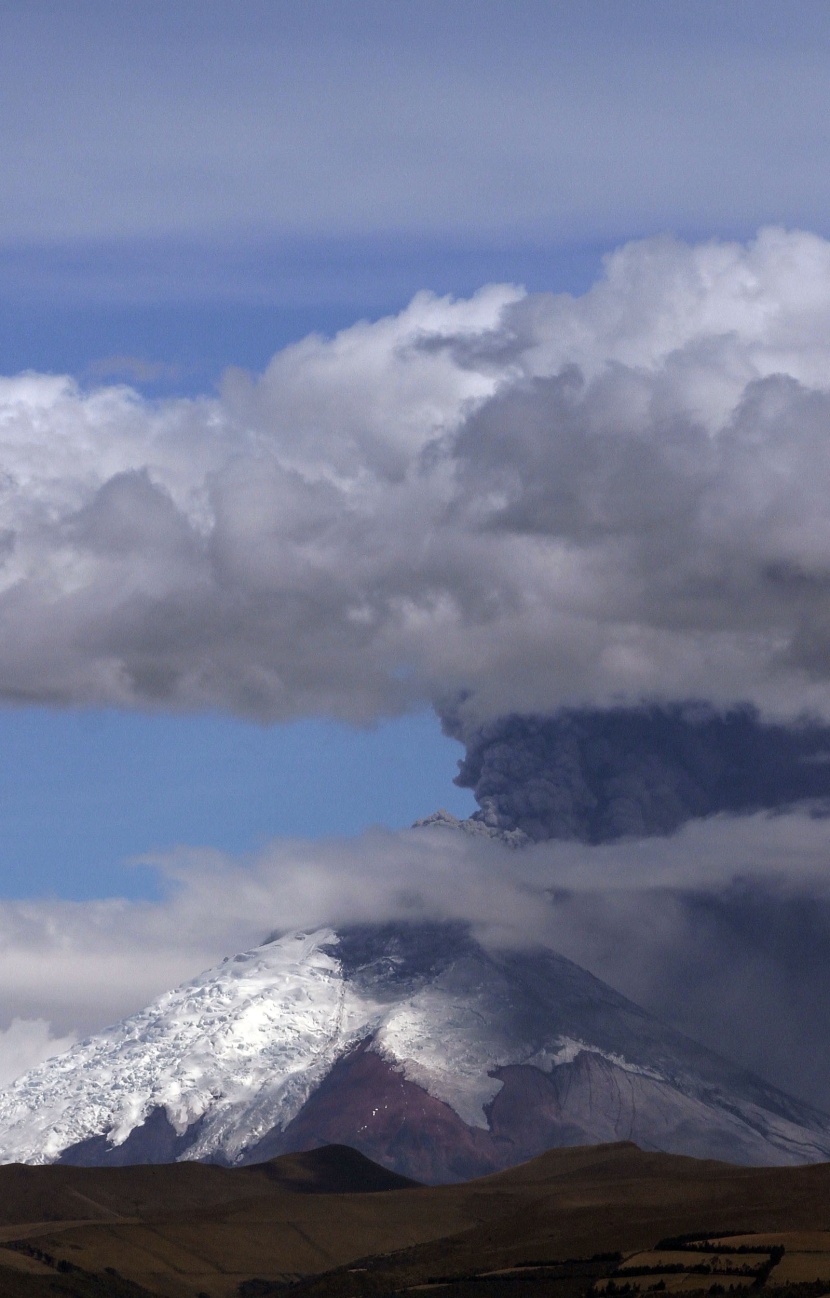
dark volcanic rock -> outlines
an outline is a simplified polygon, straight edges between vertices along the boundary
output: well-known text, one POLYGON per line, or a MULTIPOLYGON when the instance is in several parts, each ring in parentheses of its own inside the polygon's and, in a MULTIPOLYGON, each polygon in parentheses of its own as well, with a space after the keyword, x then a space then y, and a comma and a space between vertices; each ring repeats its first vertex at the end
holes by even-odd
POLYGON ((275 1130, 247 1152, 245 1162, 255 1162, 277 1154, 311 1149, 346 1139, 369 1158, 401 1174, 429 1183, 464 1180, 487 1173, 499 1166, 487 1132, 468 1127, 449 1105, 435 1098, 419 1086, 407 1080, 400 1069, 373 1052, 367 1040, 341 1058, 294 1119, 282 1130, 275 1130))
MULTIPOLYGON (((122 1144, 112 1144, 107 1134, 94 1135, 65 1148, 55 1161, 60 1164, 75 1166, 124 1166, 176 1162, 195 1141, 199 1131, 188 1128, 182 1135, 178 1135, 163 1107, 154 1107, 142 1123, 133 1129, 122 1144)), ((192 1124, 197 1129, 199 1124, 192 1124)))

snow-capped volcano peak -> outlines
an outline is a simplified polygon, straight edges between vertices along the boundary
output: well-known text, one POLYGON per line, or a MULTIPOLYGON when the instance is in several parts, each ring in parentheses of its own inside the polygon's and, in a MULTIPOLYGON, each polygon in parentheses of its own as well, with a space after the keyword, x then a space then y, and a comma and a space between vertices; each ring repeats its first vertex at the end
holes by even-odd
POLYGON ((230 960, 162 996, 144 1010, 33 1069, 0 1095, 0 1156, 5 1161, 49 1162, 78 1141, 105 1130, 116 1147, 157 1108, 162 1107, 179 1136, 210 1112, 217 1118, 242 1102, 254 1100, 277 1069, 282 1083, 268 1092, 276 1118, 298 1104, 290 1095, 310 1069, 324 1067, 341 1027, 344 987, 338 963, 326 946, 337 938, 331 929, 311 934, 293 933, 230 960))
POLYGON ((457 924, 378 926, 288 934, 228 961, 160 997, 143 1011, 29 1072, 0 1094, 0 1159, 7 1161, 132 1162, 182 1158, 240 1162, 337 1139, 413 1176, 445 1179, 509 1164, 551 1145, 630 1137, 649 1147, 723 1156, 746 1162, 797 1162, 830 1157, 830 1119, 765 1085, 665 1027, 577 966, 549 952, 487 953, 457 924))

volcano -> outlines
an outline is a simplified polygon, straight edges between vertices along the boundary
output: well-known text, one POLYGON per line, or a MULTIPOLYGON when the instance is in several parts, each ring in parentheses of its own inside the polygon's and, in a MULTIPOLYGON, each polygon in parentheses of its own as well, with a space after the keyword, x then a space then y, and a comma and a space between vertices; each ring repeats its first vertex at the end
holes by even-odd
POLYGON ((361 926, 284 934, 163 995, 143 1011, 36 1067, 0 1093, 0 1161, 100 1166, 197 1160, 236 1166, 333 1143, 349 1145, 401 1176, 434 1183, 462 1180, 514 1165, 550 1148, 628 1140, 640 1147, 756 1165, 782 1165, 830 1160, 830 1117, 802 1103, 678 1033, 572 962, 548 950, 488 950, 462 924, 436 923, 361 926))

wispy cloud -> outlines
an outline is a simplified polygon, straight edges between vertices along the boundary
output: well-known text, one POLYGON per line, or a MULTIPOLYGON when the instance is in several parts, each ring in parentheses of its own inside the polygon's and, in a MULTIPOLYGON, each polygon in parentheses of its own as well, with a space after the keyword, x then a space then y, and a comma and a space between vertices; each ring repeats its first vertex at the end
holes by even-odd
POLYGON ((381 920, 461 919, 470 923, 481 940, 494 945, 548 945, 577 961, 637 1000, 709 1044, 819 1104, 830 1105, 824 1058, 830 1042, 830 876, 827 869, 827 822, 802 813, 777 816, 719 817, 691 823, 673 837, 593 846, 575 842, 542 844, 518 851, 451 830, 372 831, 353 839, 312 842, 280 840, 245 860, 200 850, 180 850, 155 861, 166 884, 163 900, 152 902, 105 901, 76 903, 53 900, 0 903, 0 970, 6 1018, 26 1021, 7 1036, 7 1071, 26 1051, 49 1051, 49 1040, 82 1035, 141 1007, 155 995, 280 930, 381 920))
POLYGON ((52 1036, 49 1023, 43 1019, 26 1019, 14 1018, 6 1030, 0 1030, 0 1086, 4 1086, 45 1059, 69 1049, 76 1042, 73 1035, 60 1037, 52 1036))
POLYGON ((119 354, 93 360, 87 368, 87 376, 95 382, 118 380, 142 385, 177 382, 182 376, 182 367, 176 363, 149 360, 139 356, 119 354))

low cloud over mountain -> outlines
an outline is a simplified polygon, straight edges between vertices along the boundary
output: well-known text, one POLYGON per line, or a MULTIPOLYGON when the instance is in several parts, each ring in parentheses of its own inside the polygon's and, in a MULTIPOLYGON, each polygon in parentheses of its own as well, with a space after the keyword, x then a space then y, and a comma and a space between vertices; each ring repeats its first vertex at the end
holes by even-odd
POLYGON ((14 1018, 24 1021, 0 1041, 0 1065, 6 1076, 48 1053, 47 1019, 57 1048, 65 1038, 99 1030, 177 983, 278 931, 312 926, 402 920, 464 920, 488 947, 520 949, 541 943, 576 961, 661 1018, 802 1098, 830 1110, 830 1086, 824 1061, 830 1046, 830 894, 826 820, 799 812, 692 820, 671 836, 593 844, 556 839, 517 849, 442 827, 399 832, 375 831, 348 840, 275 842, 249 860, 201 850, 180 851, 157 860, 165 894, 159 902, 34 900, 0 903, 0 975, 5 991, 3 1029, 14 1018))
POLYGON ((694 698, 725 704, 748 702, 778 714, 830 713, 830 543, 825 486, 830 468, 826 341, 830 324, 830 244, 815 236, 770 229, 749 246, 710 243, 692 247, 666 239, 629 245, 608 258, 605 277, 580 299, 492 287, 461 303, 420 294, 399 316, 347 329, 331 341, 314 336, 278 354, 260 378, 229 372, 219 397, 148 402, 124 386, 81 391, 70 380, 31 373, 0 382, 2 568, 0 574, 0 697, 15 699, 181 708, 220 707, 264 719, 316 713, 364 721, 422 702, 463 698, 467 725, 510 713, 694 698))

